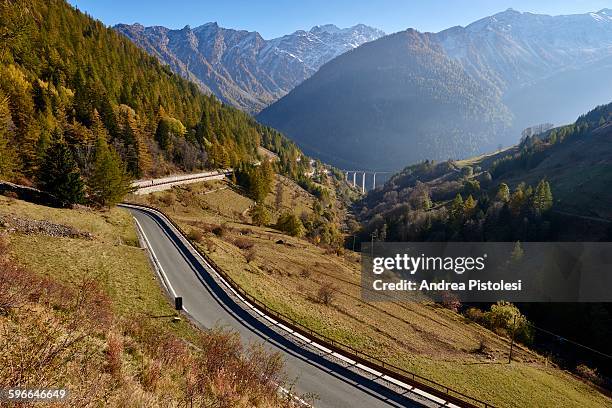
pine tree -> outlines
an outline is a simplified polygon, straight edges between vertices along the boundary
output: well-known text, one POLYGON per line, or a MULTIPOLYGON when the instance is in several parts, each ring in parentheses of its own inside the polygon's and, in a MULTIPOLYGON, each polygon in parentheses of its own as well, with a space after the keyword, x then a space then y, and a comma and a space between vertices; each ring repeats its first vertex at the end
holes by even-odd
POLYGON ((0 90, 0 179, 8 180, 12 178, 16 169, 16 156, 11 144, 12 140, 11 129, 12 124, 10 111, 8 104, 8 98, 0 90))
POLYGON ((121 201, 126 194, 130 191, 130 179, 125 166, 116 151, 110 147, 103 136, 100 135, 96 143, 92 174, 88 182, 89 191, 91 200, 98 205, 109 207, 116 204, 121 201))
POLYGON ((146 174, 150 171, 152 162, 145 140, 144 135, 137 122, 137 118, 133 109, 123 104, 120 108, 120 121, 123 140, 128 152, 126 158, 128 171, 135 177, 140 177, 146 174))
POLYGON ((477 203, 472 196, 473 195, 469 195, 467 199, 465 201, 463 207, 463 212, 466 217, 470 217, 474 214, 476 207, 477 203))
POLYGON ((264 187, 265 190, 270 191, 274 181, 274 171, 271 163, 269 159, 265 158, 261 166, 261 170, 263 179, 264 187))
POLYGON ((549 183, 545 180, 541 180, 538 184, 535 191, 533 195, 533 209, 539 214, 544 212, 548 210, 552 207, 553 203, 553 199, 552 194, 549 183))
POLYGON ((270 214, 265 205, 261 203, 258 203, 251 209, 250 214, 254 225, 260 226, 264 226, 270 224, 270 214))
POLYGON ((451 204, 450 214, 451 220, 456 221, 461 219, 463 215, 464 209, 464 202, 462 196, 458 193, 451 204))
POLYGON ((507 184, 502 182, 499 186, 496 197, 499 200, 503 202, 508 202, 510 199, 510 190, 507 184))
POLYGON ((80 172, 69 148, 63 139, 56 142, 47 150, 42 164, 39 169, 38 180, 41 187, 46 191, 52 194, 61 201, 66 204, 82 203, 84 198, 84 185, 81 179, 80 172))
POLYGON ((267 195, 268 191, 266 191, 266 185, 263 174, 260 168, 254 168, 250 170, 249 179, 249 192, 252 198, 258 203, 263 203, 267 195))

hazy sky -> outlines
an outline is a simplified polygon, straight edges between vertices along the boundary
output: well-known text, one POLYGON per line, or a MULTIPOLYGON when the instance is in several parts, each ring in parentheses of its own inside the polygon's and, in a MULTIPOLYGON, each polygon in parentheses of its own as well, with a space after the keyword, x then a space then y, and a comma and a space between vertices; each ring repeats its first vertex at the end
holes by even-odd
POLYGON ((475 20, 511 7, 517 10, 549 14, 569 14, 589 12, 612 6, 609 0, 329 0, 164 0, 68 0, 72 4, 108 25, 139 22, 144 25, 162 25, 172 28, 181 28, 187 25, 194 27, 214 20, 222 26, 260 32, 267 39, 283 35, 299 29, 308 29, 312 26, 331 23, 344 28, 361 22, 391 33, 411 27, 423 31, 438 31, 456 25, 465 25, 475 20))

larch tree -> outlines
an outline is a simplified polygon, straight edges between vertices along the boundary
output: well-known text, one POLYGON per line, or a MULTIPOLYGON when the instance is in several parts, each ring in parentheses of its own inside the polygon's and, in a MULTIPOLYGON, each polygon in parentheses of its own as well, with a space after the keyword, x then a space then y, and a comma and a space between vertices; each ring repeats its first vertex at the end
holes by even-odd
POLYGON ((111 147, 109 147, 107 142, 103 135, 100 135, 97 140, 95 150, 93 167, 91 176, 88 181, 89 192, 91 201, 100 206, 104 206, 109 207, 116 204, 121 201, 126 194, 130 191, 130 178, 126 168, 117 152, 111 147))
POLYGON ((0 179, 10 180, 13 176, 16 169, 16 157, 15 152, 11 145, 12 139, 12 123, 11 116, 8 104, 8 98, 0 91, 0 179))
POLYGON ((510 199, 510 191, 509 186, 505 183, 501 183, 499 186, 496 197, 499 200, 503 202, 508 202, 510 199))

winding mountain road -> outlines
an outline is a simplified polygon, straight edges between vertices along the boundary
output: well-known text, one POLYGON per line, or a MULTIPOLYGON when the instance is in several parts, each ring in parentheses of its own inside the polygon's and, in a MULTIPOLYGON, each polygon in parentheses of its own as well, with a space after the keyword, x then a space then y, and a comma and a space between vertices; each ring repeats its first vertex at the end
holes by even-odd
POLYGON ((248 310, 248 306, 240 302, 232 293, 222 286, 215 271, 195 251, 190 244, 161 213, 139 207, 123 206, 131 212, 161 276, 163 284, 172 296, 182 296, 185 312, 197 323, 206 328, 221 326, 237 331, 244 342, 255 341, 265 343, 269 350, 280 352, 285 362, 285 368, 289 379, 296 379, 295 392, 303 395, 308 394, 318 396, 313 405, 320 407, 348 408, 371 407, 399 407, 446 406, 443 401, 434 402, 418 389, 407 390, 393 389, 393 384, 386 384, 374 375, 363 374, 339 360, 335 361, 297 338, 281 334, 275 325, 248 310))

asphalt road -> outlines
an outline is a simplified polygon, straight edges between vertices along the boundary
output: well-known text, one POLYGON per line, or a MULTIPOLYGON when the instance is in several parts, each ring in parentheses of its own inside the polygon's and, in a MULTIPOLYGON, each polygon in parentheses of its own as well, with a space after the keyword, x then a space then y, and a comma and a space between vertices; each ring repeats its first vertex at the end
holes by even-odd
POLYGON ((128 208, 138 222, 154 255, 163 270, 170 287, 170 293, 183 298, 183 305, 188 314, 201 325, 208 328, 220 326, 238 331, 244 342, 254 341, 265 342, 268 348, 281 353, 285 361, 285 368, 289 379, 296 379, 295 391, 300 394, 310 394, 317 395, 314 405, 318 407, 350 408, 371 407, 421 407, 424 406, 380 384, 298 345, 284 337, 250 314, 227 294, 211 276, 205 265, 189 250, 183 237, 179 236, 163 218, 151 212, 138 209, 128 208))

